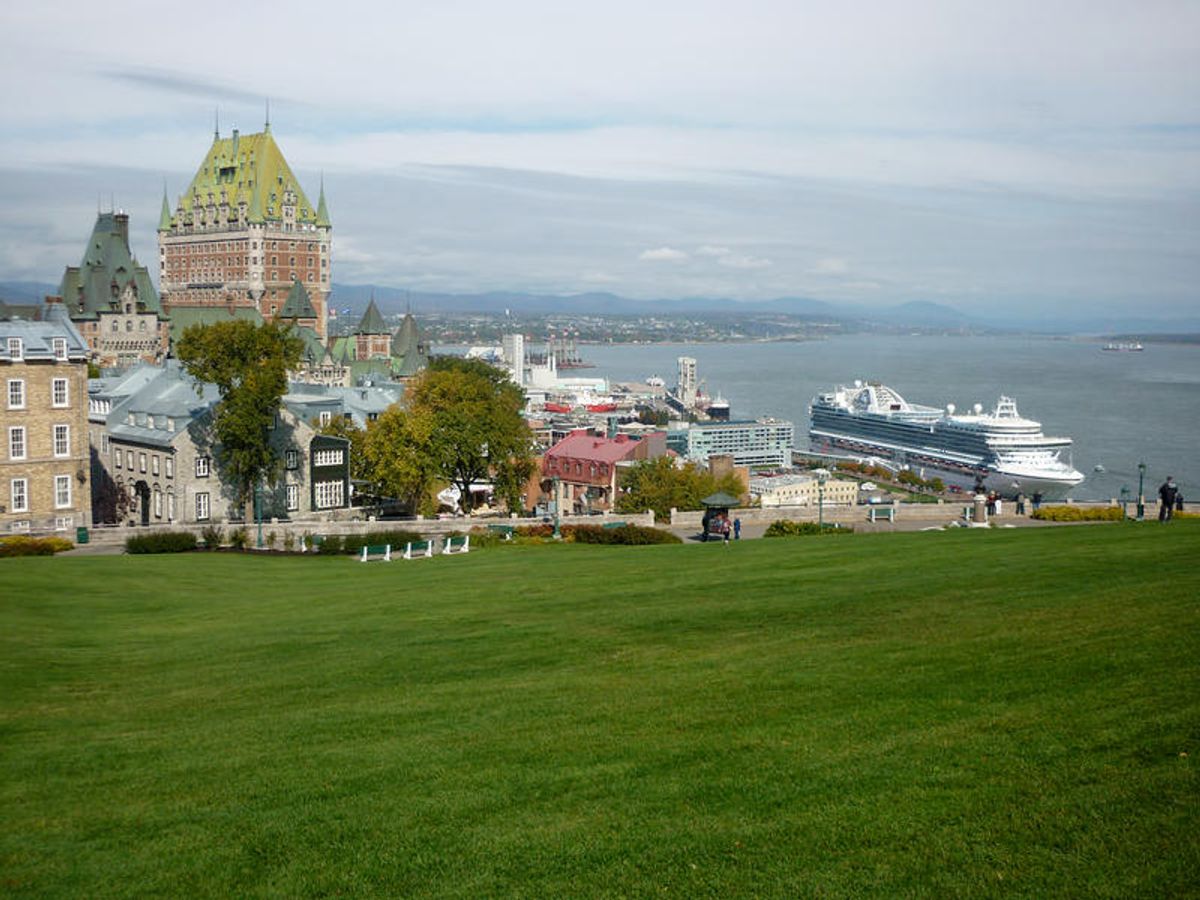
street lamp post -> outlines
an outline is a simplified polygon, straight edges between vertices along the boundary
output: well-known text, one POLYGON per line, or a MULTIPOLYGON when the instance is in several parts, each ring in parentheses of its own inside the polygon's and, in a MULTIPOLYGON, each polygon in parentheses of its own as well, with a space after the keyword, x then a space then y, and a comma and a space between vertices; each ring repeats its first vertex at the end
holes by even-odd
POLYGON ((823 495, 824 489, 829 473, 825 468, 819 468, 813 473, 816 475, 818 487, 818 527, 819 533, 823 533, 823 495))
POLYGON ((553 480, 554 494, 554 521, 553 536, 556 540, 561 538, 560 523, 561 491, 559 477, 555 476, 553 480))
POLYGON ((1137 521, 1143 521, 1145 512, 1144 479, 1146 469, 1144 461, 1138 462, 1139 484, 1137 508, 1137 521))
POLYGON ((1122 485, 1120 489, 1120 498, 1123 514, 1123 518, 1127 518, 1128 512, 1129 487, 1126 485, 1122 485))
POLYGON ((257 548, 262 550, 263 546, 262 517, 261 492, 261 485, 256 483, 254 490, 254 504, 255 516, 257 523, 257 548))

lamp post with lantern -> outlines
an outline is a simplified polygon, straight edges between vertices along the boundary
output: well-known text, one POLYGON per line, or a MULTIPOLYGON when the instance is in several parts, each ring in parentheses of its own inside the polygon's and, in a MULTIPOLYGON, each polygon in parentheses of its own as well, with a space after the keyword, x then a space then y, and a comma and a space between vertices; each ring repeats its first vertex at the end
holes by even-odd
POLYGON ((1143 521, 1145 512, 1144 479, 1146 470, 1146 465, 1144 461, 1139 461, 1138 465, 1139 479, 1139 484, 1137 508, 1137 521, 1143 521))

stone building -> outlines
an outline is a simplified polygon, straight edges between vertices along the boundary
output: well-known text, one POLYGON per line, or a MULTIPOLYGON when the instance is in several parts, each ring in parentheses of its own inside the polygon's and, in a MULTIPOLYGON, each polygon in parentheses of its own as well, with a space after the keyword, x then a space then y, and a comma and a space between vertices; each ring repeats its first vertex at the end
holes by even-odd
POLYGON ((156 362, 165 357, 168 349, 168 324, 146 267, 138 263, 129 246, 129 217, 123 212, 99 213, 79 266, 66 268, 57 295, 46 298, 48 303, 62 305, 88 346, 91 361, 102 367, 129 366, 139 361, 156 362))
POLYGON ((0 403, 0 432, 5 443, 0 458, 0 533, 66 531, 89 523, 91 510, 87 438, 87 345, 61 308, 50 307, 44 321, 0 320, 0 384, 5 392, 0 403))
MULTIPOLYGON (((94 448, 99 470, 94 477, 101 496, 126 497, 122 502, 97 502, 98 518, 143 524, 227 522, 241 520, 244 511, 237 502, 235 485, 224 475, 219 450, 211 439, 212 411, 219 399, 215 385, 197 384, 174 363, 160 369, 137 369, 120 377, 95 381, 91 397, 94 448)), ((263 517, 285 519, 332 513, 350 506, 349 441, 318 434, 309 422, 293 413, 285 403, 278 413, 269 438, 282 465, 277 477, 263 492, 263 517)))
POLYGON ((218 133, 187 190, 179 198, 173 211, 164 195, 158 231, 161 295, 167 312, 186 306, 209 310, 235 306, 254 308, 266 321, 280 316, 295 283, 303 284, 314 313, 312 326, 322 341, 327 340, 328 304, 331 282, 331 224, 322 185, 316 206, 310 202, 276 143, 268 124, 261 133, 221 138, 218 133))

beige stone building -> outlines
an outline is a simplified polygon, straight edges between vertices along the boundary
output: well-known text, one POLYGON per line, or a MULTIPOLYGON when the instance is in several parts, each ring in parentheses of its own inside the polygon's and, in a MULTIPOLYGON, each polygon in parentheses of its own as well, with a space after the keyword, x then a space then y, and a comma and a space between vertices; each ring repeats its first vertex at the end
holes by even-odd
POLYGON ((843 506, 857 504, 860 484, 854 480, 830 478, 821 486, 816 477, 810 474, 796 474, 754 478, 750 480, 750 492, 759 498, 762 508, 789 506, 816 506, 820 500, 827 506, 843 506))
POLYGON ((89 348, 60 307, 50 306, 45 321, 0 320, 0 386, 4 391, 0 404, 0 434, 5 442, 0 457, 0 533, 72 531, 76 527, 90 524, 91 514, 87 420, 88 401, 87 364, 89 348))
POLYGON ((172 316, 177 309, 202 309, 216 314, 233 309, 252 309, 266 321, 281 317, 294 284, 302 284, 313 309, 313 327, 322 342, 327 339, 328 301, 331 284, 331 225, 322 186, 317 205, 310 202, 275 141, 268 124, 261 133, 221 138, 218 133, 186 191, 181 195, 172 211, 165 194, 158 229, 160 290, 164 307, 172 316))

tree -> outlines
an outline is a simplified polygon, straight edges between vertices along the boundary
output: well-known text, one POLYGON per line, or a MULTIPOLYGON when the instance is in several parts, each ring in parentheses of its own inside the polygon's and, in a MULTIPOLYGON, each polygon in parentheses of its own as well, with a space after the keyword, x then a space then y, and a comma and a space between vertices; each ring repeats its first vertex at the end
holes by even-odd
POLYGON ((519 509, 521 488, 532 473, 531 434, 521 414, 525 401, 523 391, 510 381, 506 373, 480 360, 438 356, 409 386, 405 399, 405 436, 426 460, 419 467, 460 488, 464 510, 471 510, 471 484, 491 477, 496 492, 511 510, 519 509))
POLYGON ((651 508, 658 517, 669 517, 671 508, 681 510, 699 510, 703 498, 720 491, 739 497, 745 488, 736 475, 729 474, 717 479, 706 469, 689 462, 678 468, 672 458, 664 456, 635 463, 623 475, 621 485, 623 492, 615 505, 618 512, 640 512, 651 508))
POLYGON ((253 324, 242 319, 206 325, 194 325, 185 330, 176 347, 176 354, 189 374, 199 382, 209 382, 216 386, 221 398, 215 408, 212 428, 218 461, 234 487, 236 499, 244 507, 250 502, 255 485, 264 479, 274 481, 280 463, 269 441, 281 400, 287 388, 287 373, 299 364, 303 343, 288 327, 277 323, 253 324))
POLYGON ((397 500, 414 512, 429 512, 431 489, 437 476, 436 469, 427 451, 430 444, 431 423, 430 416, 411 413, 395 405, 386 410, 373 422, 369 423, 363 438, 362 454, 366 480, 370 481, 381 495, 397 500))

